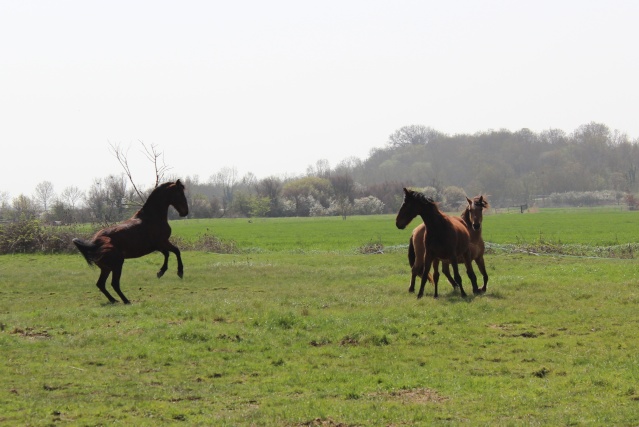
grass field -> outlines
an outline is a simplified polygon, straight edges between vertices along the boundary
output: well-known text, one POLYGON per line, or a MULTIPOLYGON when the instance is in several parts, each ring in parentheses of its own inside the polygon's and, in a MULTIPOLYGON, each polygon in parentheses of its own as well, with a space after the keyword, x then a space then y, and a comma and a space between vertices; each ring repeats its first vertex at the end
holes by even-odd
MULTIPOLYGON (((154 278, 162 258, 158 253, 124 263, 123 290, 133 305, 109 304, 94 285, 98 273, 79 256, 14 255, 0 257, 0 409, 0 425, 205 425, 363 426, 368 425, 636 425, 639 418, 639 289, 639 261, 632 259, 605 259, 517 254, 493 254, 486 257, 490 279, 487 295, 463 299, 443 283, 439 300, 433 300, 431 286, 422 301, 407 293, 409 275, 404 246, 411 231, 395 229, 393 216, 334 219, 176 221, 172 224, 176 236, 190 240, 205 232, 236 241, 245 253, 228 255, 190 251, 184 253, 185 279, 176 278, 174 257, 164 278, 154 278), (376 255, 360 255, 357 248, 374 240, 391 249, 376 255)), ((544 239, 582 245, 634 244, 636 213, 620 212, 600 214, 543 212, 532 214, 485 216, 485 238, 503 244, 544 239)))

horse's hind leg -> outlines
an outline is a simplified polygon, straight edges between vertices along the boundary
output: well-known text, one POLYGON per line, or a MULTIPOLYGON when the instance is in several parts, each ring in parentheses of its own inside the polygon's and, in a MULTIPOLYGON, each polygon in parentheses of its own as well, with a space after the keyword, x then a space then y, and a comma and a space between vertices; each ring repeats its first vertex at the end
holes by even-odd
POLYGON ((433 263, 433 267, 432 282, 435 287, 437 287, 440 275, 439 270, 439 260, 434 258, 433 263))
POLYGON ((114 267, 113 271, 112 280, 111 284, 113 288, 120 297, 124 304, 130 304, 130 301, 126 297, 120 290, 120 280, 122 269, 123 264, 123 260, 114 267))
MULTIPOLYGON (((424 292, 425 284, 428 279, 429 274, 432 263, 432 259, 427 258, 425 261, 424 266, 423 274, 422 275, 420 288, 419 292, 417 296, 418 299, 423 297, 424 292)), ((437 298, 437 284, 435 281, 435 293, 434 297, 437 298)))
POLYGON ((445 262, 443 264, 442 271, 445 276, 453 288, 453 289, 457 289, 458 285, 457 284, 453 278, 450 273, 450 267, 449 263, 445 262))
POLYGON ((412 272, 411 275, 410 285, 408 291, 410 293, 414 293, 415 289, 415 285, 416 277, 418 277, 418 275, 416 273, 412 272))
POLYGON ((115 303, 118 301, 117 300, 113 298, 111 294, 107 291, 106 286, 106 281, 110 273, 110 270, 105 268, 101 268, 101 272, 97 282, 96 285, 101 292, 106 296, 111 303, 115 303))
POLYGON ((161 278, 167 270, 168 269, 168 265, 169 251, 167 250, 162 250, 160 251, 164 256, 164 260, 163 264, 160 269, 157 273, 157 278, 161 278))
POLYGON ((482 255, 475 260, 479 270, 483 277, 483 287, 480 289, 482 293, 485 293, 487 288, 488 279, 488 275, 486 269, 484 259, 482 255))

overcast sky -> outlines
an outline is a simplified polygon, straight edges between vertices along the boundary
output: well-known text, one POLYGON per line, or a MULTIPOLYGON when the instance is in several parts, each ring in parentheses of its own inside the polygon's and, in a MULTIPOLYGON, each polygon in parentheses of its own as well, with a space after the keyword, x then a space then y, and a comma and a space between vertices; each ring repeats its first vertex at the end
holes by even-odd
POLYGON ((153 171, 140 152, 140 141, 158 146, 173 174, 184 177, 198 175, 203 182, 223 167, 235 167, 241 176, 250 171, 258 177, 300 174, 319 159, 327 159, 332 167, 351 155, 365 160, 372 148, 384 147, 390 134, 404 125, 422 124, 448 134, 467 133, 504 128, 514 131, 527 127, 536 132, 552 128, 572 133, 578 126, 594 121, 626 133, 633 140, 639 137, 639 48, 639 1, 540 0, 532 1, 405 1, 401 0, 243 1, 51 1, 9 0, 0 3, 0 192, 32 195, 38 182, 51 181, 57 194, 72 184, 86 191, 94 180, 122 170, 109 150, 109 143, 128 147, 138 181, 152 183, 153 171))

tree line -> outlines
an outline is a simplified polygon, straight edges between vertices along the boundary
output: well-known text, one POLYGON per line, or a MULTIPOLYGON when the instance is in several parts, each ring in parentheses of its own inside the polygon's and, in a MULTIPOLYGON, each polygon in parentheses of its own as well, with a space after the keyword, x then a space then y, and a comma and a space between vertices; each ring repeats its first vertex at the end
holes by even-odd
POLYGON ((639 140, 631 140, 626 134, 611 130, 604 124, 592 122, 579 127, 571 134, 555 129, 535 133, 526 128, 513 132, 506 130, 493 130, 474 134, 446 135, 426 126, 408 126, 400 129, 390 136, 387 146, 373 151, 370 156, 353 174, 354 178, 369 184, 398 181, 430 185, 438 189, 450 185, 461 187, 469 194, 489 194, 492 206, 505 206, 533 201, 538 198, 560 193, 609 191, 618 194, 637 192, 637 166, 639 162, 639 140))
MULTIPOLYGON (((524 128, 515 132, 503 129, 467 134, 448 135, 423 125, 405 126, 392 133, 384 147, 373 149, 367 159, 347 158, 332 168, 326 159, 308 167, 304 176, 258 178, 251 173, 239 177, 236 168, 223 168, 204 181, 197 176, 181 177, 187 188, 192 218, 311 216, 395 213, 401 203, 402 186, 419 188, 441 204, 445 210, 456 211, 467 195, 486 194, 495 208, 539 202, 569 204, 619 203, 623 200, 634 202, 638 188, 639 140, 631 140, 626 134, 611 130, 604 124, 592 122, 581 126, 569 134, 556 128, 536 133, 524 128)), ((127 173, 95 179, 87 192, 72 186, 56 194, 52 183, 45 181, 37 186, 32 196, 23 195, 10 199, 7 192, 0 192, 0 219, 7 221, 28 217, 64 222, 115 222, 130 216, 139 208, 140 190, 132 185, 130 169, 127 173)))

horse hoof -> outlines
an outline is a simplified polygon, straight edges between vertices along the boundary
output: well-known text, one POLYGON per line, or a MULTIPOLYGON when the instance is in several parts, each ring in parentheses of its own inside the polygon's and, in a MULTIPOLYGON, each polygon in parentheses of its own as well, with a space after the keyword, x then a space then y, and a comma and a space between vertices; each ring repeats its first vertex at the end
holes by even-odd
POLYGON ((164 271, 158 271, 157 273, 157 277, 158 279, 162 277, 164 275, 164 271))
POLYGON ((183 272, 179 272, 177 273, 178 277, 182 279, 184 274, 183 272))

